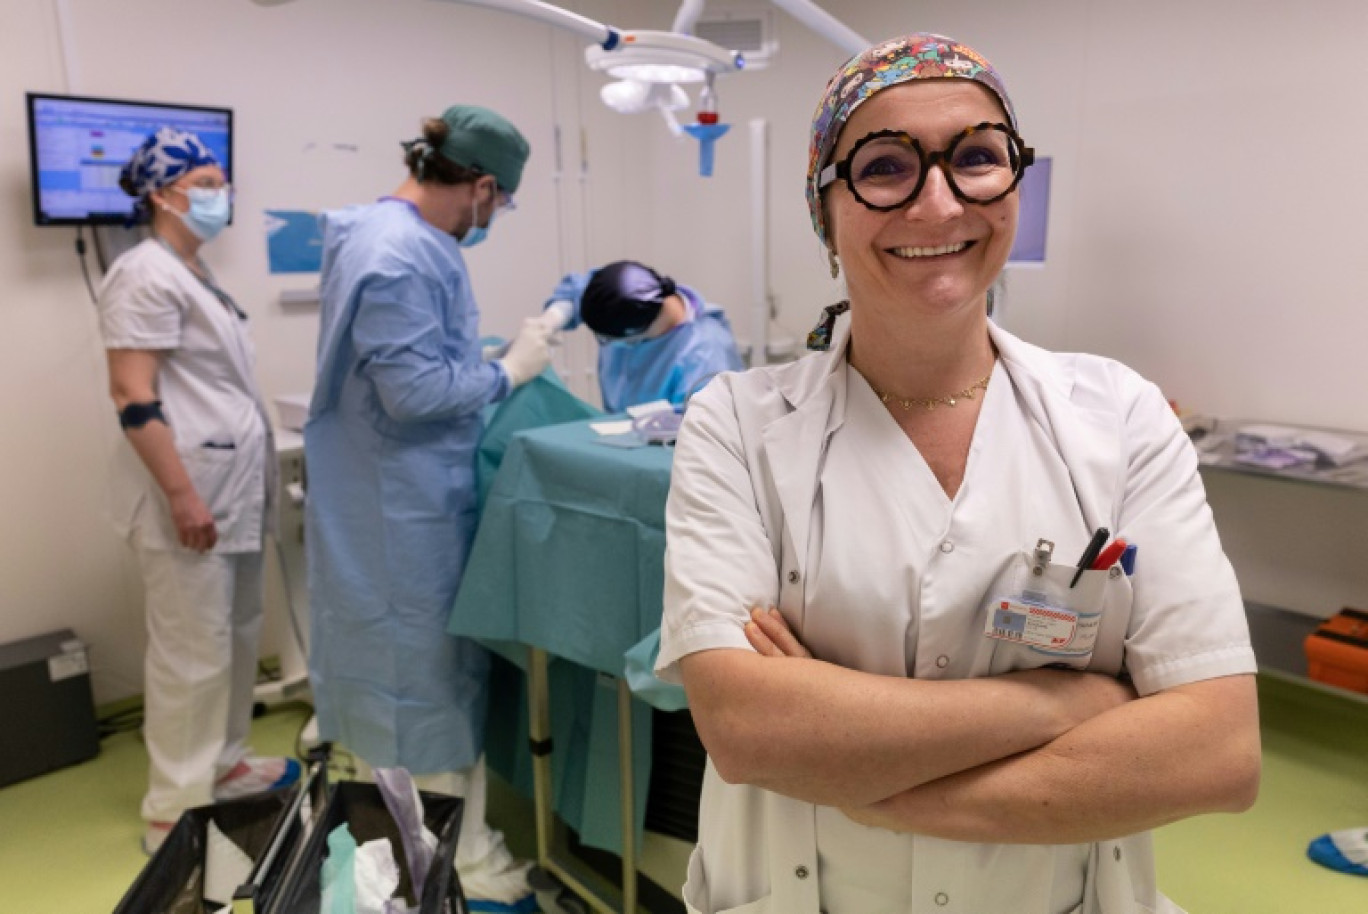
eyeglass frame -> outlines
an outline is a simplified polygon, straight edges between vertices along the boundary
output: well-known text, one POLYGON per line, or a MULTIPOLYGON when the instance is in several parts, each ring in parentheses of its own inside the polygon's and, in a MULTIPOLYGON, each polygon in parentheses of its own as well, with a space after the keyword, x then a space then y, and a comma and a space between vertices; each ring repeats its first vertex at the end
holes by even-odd
POLYGON ((216 192, 223 191, 227 193, 230 200, 235 200, 236 188, 229 180, 216 184, 211 184, 192 183, 184 186, 180 182, 184 176, 182 178, 165 186, 162 190, 174 190, 188 197, 191 190, 216 192))
POLYGON ((496 208, 511 212, 516 210, 517 206, 512 193, 504 189, 492 172, 487 171, 478 166, 463 166, 474 175, 474 180, 487 176, 493 178, 495 183, 494 203, 496 208))
POLYGON ((890 212, 907 206, 919 196, 933 167, 940 168, 953 195, 963 202, 979 205, 989 205, 1003 199, 1018 187, 1026 171, 1035 161, 1034 149, 1027 146, 1021 136, 1005 123, 984 121, 966 128, 941 150, 927 153, 917 138, 902 130, 885 129, 871 133, 859 139, 843 159, 825 166, 818 175, 818 193, 843 178, 853 197, 868 209, 878 212, 890 212), (994 129, 1006 134, 1019 150, 1019 162, 1012 183, 1001 193, 987 200, 977 200, 968 196, 958 187, 948 166, 947 158, 964 138, 986 129, 994 129), (917 154, 922 167, 917 183, 909 195, 899 202, 887 205, 875 205, 865 200, 860 194, 851 175, 851 162, 861 148, 874 140, 888 137, 904 137, 917 154))

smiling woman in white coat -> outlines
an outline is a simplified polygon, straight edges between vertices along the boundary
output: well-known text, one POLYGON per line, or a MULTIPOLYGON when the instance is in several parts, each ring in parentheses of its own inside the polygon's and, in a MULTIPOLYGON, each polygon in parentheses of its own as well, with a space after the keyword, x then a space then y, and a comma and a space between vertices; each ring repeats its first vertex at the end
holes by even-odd
POLYGON ((1257 795, 1260 755, 1252 654, 1238 586, 1218 539, 1191 447, 1157 387, 1112 359, 1045 352, 1004 332, 988 319, 988 294, 1011 249, 1018 215, 1017 183, 1032 160, 1001 77, 977 51, 942 35, 915 34, 870 48, 835 74, 813 120, 807 194, 816 231, 845 279, 849 300, 828 308, 809 345, 822 351, 789 365, 721 376, 691 401, 677 447, 667 514, 667 572, 659 674, 684 684, 709 760, 684 899, 698 914, 1121 914, 1178 909, 1158 891, 1148 829, 1201 812, 1245 810, 1257 795))

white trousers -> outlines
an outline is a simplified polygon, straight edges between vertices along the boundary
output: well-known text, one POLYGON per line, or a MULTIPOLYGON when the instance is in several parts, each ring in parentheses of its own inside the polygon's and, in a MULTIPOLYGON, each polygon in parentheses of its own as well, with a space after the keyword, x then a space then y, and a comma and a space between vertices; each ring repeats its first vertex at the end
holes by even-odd
POLYGON ((136 548, 144 585, 148 643, 144 667, 144 736, 150 760, 149 788, 142 804, 142 817, 149 821, 174 821, 184 809, 212 803, 214 783, 246 757, 263 609, 263 561, 261 552, 204 555, 188 552, 136 548))
POLYGON ((493 855, 503 852, 503 836, 489 827, 486 820, 487 796, 487 781, 485 759, 482 753, 474 767, 465 770, 413 776, 414 783, 420 790, 464 798, 464 802, 455 865, 459 872, 478 867, 493 855))

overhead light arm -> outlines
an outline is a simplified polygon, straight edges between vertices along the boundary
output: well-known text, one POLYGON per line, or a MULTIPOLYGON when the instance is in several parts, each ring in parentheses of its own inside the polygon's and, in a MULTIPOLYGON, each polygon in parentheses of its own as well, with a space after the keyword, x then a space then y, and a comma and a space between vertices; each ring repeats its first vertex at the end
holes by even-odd
POLYGON ((621 35, 619 31, 609 26, 578 14, 539 0, 451 0, 463 4, 484 7, 525 17, 574 32, 595 42, 605 51, 611 51, 619 45, 621 35))
MULTIPOLYGON (((735 72, 745 65, 741 55, 684 31, 669 32, 646 30, 624 31, 539 0, 448 0, 454 2, 499 10, 568 30, 591 40, 598 46, 586 48, 586 61, 595 70, 606 71, 619 78, 628 77, 651 82, 702 81, 707 73, 735 72)), ((691 26, 703 9, 703 0, 686 0, 677 20, 691 26)))
POLYGON ((703 13, 705 5, 705 0, 682 0, 680 8, 677 12, 671 28, 673 32, 680 33, 693 34, 697 22, 703 13))
MULTIPOLYGON (((592 68, 622 77, 627 67, 636 69, 630 78, 667 82, 700 81, 707 75, 739 71, 744 65, 743 56, 691 34, 705 7, 705 0, 682 0, 671 31, 623 31, 541 0, 446 0, 514 14, 573 32, 594 42, 599 46, 587 49, 586 60, 592 68), (693 72, 681 77, 682 69, 693 72)), ((869 47, 869 42, 811 0, 771 0, 775 4, 814 32, 853 55, 869 47)))
MULTIPOLYGON (((454 2, 494 9, 532 19, 571 31, 593 41, 605 50, 613 50, 619 46, 622 33, 612 27, 540 0, 447 0, 454 2)), ((857 54, 869 46, 868 41, 810 0, 772 0, 772 2, 820 36, 826 38, 851 54, 857 54)), ((677 33, 691 33, 704 8, 705 0, 682 0, 681 8, 677 13, 673 31, 677 33)), ((292 0, 251 0, 259 6, 281 5, 292 0)))
POLYGON ((871 46, 871 43, 810 0, 772 0, 775 6, 779 7, 820 36, 832 42, 852 56, 860 53, 871 46))

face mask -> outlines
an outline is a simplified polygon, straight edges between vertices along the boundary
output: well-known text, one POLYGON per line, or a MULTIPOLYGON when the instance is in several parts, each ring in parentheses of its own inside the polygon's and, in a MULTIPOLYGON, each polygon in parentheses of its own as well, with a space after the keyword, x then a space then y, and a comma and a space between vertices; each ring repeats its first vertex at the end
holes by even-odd
POLYGON ((499 213, 499 208, 496 203, 488 224, 484 226, 478 225, 478 202, 472 199, 472 222, 471 226, 464 235, 457 239, 459 246, 466 248, 474 247, 487 239, 489 230, 499 213))
POLYGON ((601 346, 635 347, 650 339, 643 330, 634 335, 626 337, 616 337, 603 334, 594 334, 597 340, 601 346))
POLYGON ((202 242, 209 242, 218 235, 228 223, 231 213, 231 204, 227 188, 210 189, 206 188, 192 187, 183 191, 187 197, 190 208, 185 212, 173 211, 181 219, 192 234, 202 242))

